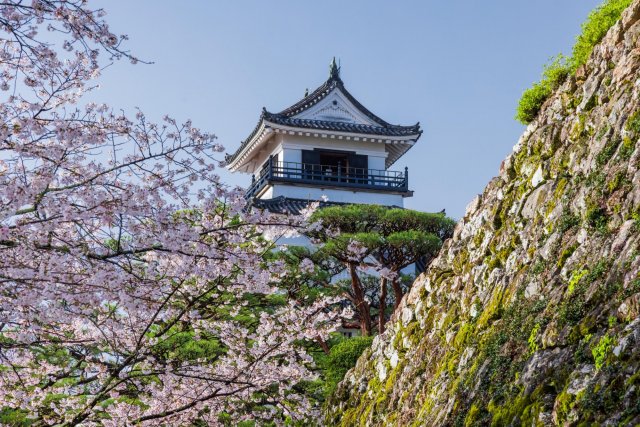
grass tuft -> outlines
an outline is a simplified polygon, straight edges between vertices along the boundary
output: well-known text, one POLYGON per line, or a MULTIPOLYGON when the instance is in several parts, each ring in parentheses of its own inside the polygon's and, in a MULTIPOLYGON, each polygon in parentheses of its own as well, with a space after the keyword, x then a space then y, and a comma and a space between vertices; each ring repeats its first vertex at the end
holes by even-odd
POLYGON ((542 79, 524 92, 518 103, 515 119, 524 124, 528 124, 535 120, 543 104, 556 89, 566 80, 567 76, 572 75, 582 66, 586 63, 594 48, 602 39, 610 28, 619 20, 624 10, 628 7, 632 0, 605 0, 602 4, 590 13, 587 19, 582 25, 582 32, 577 37, 572 52, 572 56, 568 58, 560 54, 551 60, 544 68, 542 79))

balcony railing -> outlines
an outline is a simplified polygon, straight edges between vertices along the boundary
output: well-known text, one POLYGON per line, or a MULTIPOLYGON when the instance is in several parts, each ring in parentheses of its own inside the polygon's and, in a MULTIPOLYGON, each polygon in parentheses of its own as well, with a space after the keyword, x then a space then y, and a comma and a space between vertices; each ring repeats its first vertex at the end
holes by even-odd
POLYGON ((366 189, 379 191, 408 192, 408 168, 405 168, 404 172, 346 167, 342 166, 313 164, 290 162, 278 162, 271 159, 256 178, 254 174, 252 183, 246 193, 247 199, 255 196, 265 187, 271 183, 305 184, 323 187, 343 187, 351 189, 366 189))

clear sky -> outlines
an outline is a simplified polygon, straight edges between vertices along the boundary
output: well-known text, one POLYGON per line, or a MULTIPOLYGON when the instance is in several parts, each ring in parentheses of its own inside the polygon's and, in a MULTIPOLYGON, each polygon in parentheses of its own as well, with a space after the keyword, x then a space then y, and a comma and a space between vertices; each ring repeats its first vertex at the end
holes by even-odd
MULTIPOLYGON (((524 128, 512 119, 519 96, 540 74, 544 63, 556 53, 570 53, 572 43, 589 11, 598 5, 600 0, 411 0, 325 0, 321 1, 265 0, 208 1, 202 0, 96 0, 92 4, 106 8, 113 31, 130 35, 129 47, 135 54, 155 64, 134 66, 124 61, 107 68, 101 80, 101 90, 91 97, 131 112, 136 106, 156 120, 166 113, 182 120, 190 117, 197 126, 215 133, 229 152, 233 152, 256 125, 262 106, 275 113, 301 99, 306 88, 313 90, 327 79, 329 61, 334 55, 341 60, 341 76, 348 90, 369 109, 391 123, 408 125, 420 121, 425 133, 416 145, 392 167, 398 171, 408 165, 413 198, 405 199, 405 207, 427 211, 446 209, 448 214, 460 219, 467 204, 498 171, 500 162, 511 150, 524 128)), ((246 186, 249 176, 222 173, 226 183, 246 186)))

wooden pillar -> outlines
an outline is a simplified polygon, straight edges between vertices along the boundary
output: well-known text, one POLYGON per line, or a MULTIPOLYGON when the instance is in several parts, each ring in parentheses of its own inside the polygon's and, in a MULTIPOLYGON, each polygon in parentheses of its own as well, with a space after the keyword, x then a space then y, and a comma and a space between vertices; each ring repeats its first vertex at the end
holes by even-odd
POLYGON ((404 186, 407 191, 408 189, 408 167, 405 167, 405 173, 404 186))

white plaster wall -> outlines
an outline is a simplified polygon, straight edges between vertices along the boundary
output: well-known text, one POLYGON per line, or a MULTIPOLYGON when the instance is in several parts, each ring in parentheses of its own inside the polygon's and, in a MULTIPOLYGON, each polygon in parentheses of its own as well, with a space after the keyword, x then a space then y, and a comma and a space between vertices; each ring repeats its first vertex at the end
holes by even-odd
POLYGON ((247 166, 248 173, 253 174, 258 174, 263 164, 268 160, 269 156, 273 155, 277 161, 283 161, 284 156, 282 142, 282 135, 275 135, 261 150, 253 155, 252 160, 247 166))
POLYGON ((321 149, 349 151, 370 156, 375 156, 383 159, 382 166, 380 169, 384 169, 384 160, 387 155, 384 143, 380 143, 368 141, 358 141, 335 138, 327 138, 307 136, 289 135, 280 135, 282 138, 282 144, 285 149, 293 150, 312 149, 317 148, 321 149))
POLYGON ((371 154, 368 158, 368 168, 371 169, 381 170, 385 170, 385 157, 379 156, 373 156, 371 154))
POLYGON ((273 198, 273 188, 272 186, 268 186, 266 190, 260 197, 260 199, 268 200, 273 198))
MULTIPOLYGON (((270 155, 275 156, 277 161, 301 163, 302 159, 302 150, 312 150, 316 148, 322 149, 347 151, 368 156, 368 169, 385 170, 385 160, 388 154, 385 149, 385 144, 371 141, 358 141, 335 138, 327 138, 308 136, 276 134, 268 143, 266 146, 253 156, 253 160, 248 167, 249 173, 257 173, 262 165, 267 161, 270 155)), ((391 168, 400 172, 402 168, 391 168)))
POLYGON ((347 190, 327 189, 278 184, 274 184, 270 194, 260 197, 266 199, 282 196, 306 200, 321 200, 322 196, 326 196, 328 201, 343 203, 373 204, 403 207, 403 197, 397 194, 377 193, 347 190))
POLYGON ((307 119, 335 120, 372 125, 378 125, 374 121, 359 111, 348 99, 339 88, 334 88, 328 95, 314 106, 295 116, 295 117, 307 119))
POLYGON ((284 155, 284 161, 287 162, 301 163, 302 161, 302 151, 303 150, 299 149, 288 148, 285 146, 282 151, 283 151, 284 155))

